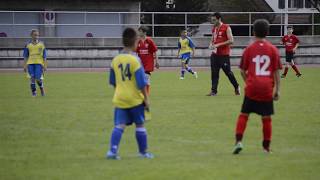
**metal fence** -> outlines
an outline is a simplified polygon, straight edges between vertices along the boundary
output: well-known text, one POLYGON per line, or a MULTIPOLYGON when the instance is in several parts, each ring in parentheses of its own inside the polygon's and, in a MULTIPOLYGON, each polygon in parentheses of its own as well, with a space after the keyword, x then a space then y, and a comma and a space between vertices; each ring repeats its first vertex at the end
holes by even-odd
MULTIPOLYGON (((72 37, 76 38, 81 37, 120 37, 124 27, 137 27, 141 25, 150 27, 149 35, 153 37, 171 37, 178 36, 181 29, 188 29, 193 36, 210 36, 210 30, 212 26, 209 19, 211 12, 91 12, 69 11, 0 11, 0 37, 24 37, 29 36, 30 29, 35 28, 40 29, 42 37, 72 37)), ((223 21, 231 26, 235 36, 252 36, 252 25, 255 20, 262 18, 267 19, 270 23, 270 36, 282 36, 285 32, 285 27, 289 24, 294 26, 296 34, 309 36, 320 35, 320 13, 316 12, 310 13, 290 12, 222 12, 223 17, 223 21)))

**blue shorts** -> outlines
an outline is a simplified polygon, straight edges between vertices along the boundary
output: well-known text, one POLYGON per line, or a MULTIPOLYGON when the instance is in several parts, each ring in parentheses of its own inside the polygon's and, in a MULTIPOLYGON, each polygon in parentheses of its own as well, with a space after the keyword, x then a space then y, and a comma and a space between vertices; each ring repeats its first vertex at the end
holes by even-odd
POLYGON ((114 113, 114 124, 117 125, 123 124, 130 125, 133 123, 137 124, 135 125, 140 125, 144 124, 145 117, 144 112, 144 105, 142 104, 132 108, 124 109, 119 108, 115 108, 114 113))
POLYGON ((30 77, 35 79, 40 80, 41 77, 43 73, 43 68, 41 64, 29 64, 28 67, 28 72, 30 76, 30 77))
POLYGON ((185 63, 186 64, 188 64, 191 58, 191 53, 185 53, 180 55, 181 61, 185 63))

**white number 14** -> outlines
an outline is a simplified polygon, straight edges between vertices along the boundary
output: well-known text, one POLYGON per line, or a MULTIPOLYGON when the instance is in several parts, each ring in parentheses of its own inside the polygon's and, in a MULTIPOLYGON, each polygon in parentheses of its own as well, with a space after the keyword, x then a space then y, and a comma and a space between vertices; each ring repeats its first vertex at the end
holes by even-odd
POLYGON ((270 75, 270 71, 267 70, 270 64, 270 60, 269 56, 265 55, 257 55, 254 59, 253 57, 253 61, 255 64, 255 69, 256 75, 262 76, 266 76, 270 75), (263 63, 262 65, 260 64, 263 63))

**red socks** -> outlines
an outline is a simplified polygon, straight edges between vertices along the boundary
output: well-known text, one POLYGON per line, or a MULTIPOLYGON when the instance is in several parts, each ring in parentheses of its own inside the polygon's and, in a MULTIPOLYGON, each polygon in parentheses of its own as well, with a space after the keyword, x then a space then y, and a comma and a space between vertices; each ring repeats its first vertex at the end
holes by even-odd
POLYGON ((262 117, 263 129, 263 148, 269 151, 270 144, 271 140, 272 132, 272 128, 271 117, 264 117, 263 119, 262 117))
POLYGON ((297 65, 292 65, 292 67, 296 73, 296 74, 300 74, 300 73, 297 67, 295 66, 297 65))
POLYGON ((288 72, 288 69, 290 68, 286 67, 285 68, 283 75, 286 76, 288 72))
POLYGON ((238 142, 242 140, 243 134, 246 128, 247 123, 248 119, 248 115, 242 114, 240 114, 238 118, 237 124, 236 127, 236 142, 238 142))

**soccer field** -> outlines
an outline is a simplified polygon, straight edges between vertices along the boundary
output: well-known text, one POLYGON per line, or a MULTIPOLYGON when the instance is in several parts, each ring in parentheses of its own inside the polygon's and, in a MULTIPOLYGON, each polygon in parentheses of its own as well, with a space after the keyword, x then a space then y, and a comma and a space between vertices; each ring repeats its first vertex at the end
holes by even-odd
MULTIPOLYGON (((138 159, 137 154, 137 148, 134 132, 134 127, 127 128, 122 139, 120 147, 121 161, 106 160, 105 157, 113 124, 113 108, 111 102, 113 88, 107 85, 108 74, 98 72, 84 73, 48 72, 45 78, 47 96, 32 98, 29 88, 29 83, 24 74, 20 73, 0 73, 0 179, 6 180, 15 179, 121 179, 139 180, 144 179, 151 180, 224 179, 320 179, 320 120, 319 116, 320 104, 320 91, 319 76, 320 68, 314 67, 301 68, 303 76, 299 78, 295 77, 291 69, 286 79, 282 80, 280 101, 275 103, 275 109, 276 113, 273 117, 273 140, 271 146, 274 154, 263 154, 261 144, 262 135, 260 118, 256 115, 251 116, 244 139, 244 149, 240 155, 236 156, 231 154, 234 143, 234 132, 235 124, 242 102, 243 96, 235 96, 232 86, 227 80, 226 76, 221 72, 218 97, 205 97, 210 88, 209 71, 200 71, 197 80, 188 74, 185 80, 179 80, 179 71, 162 71, 154 73, 152 77, 151 102, 152 120, 146 123, 149 137, 149 150, 156 155, 154 159, 138 159)), ((243 84, 239 71, 235 69, 235 73, 243 88, 243 84)))

